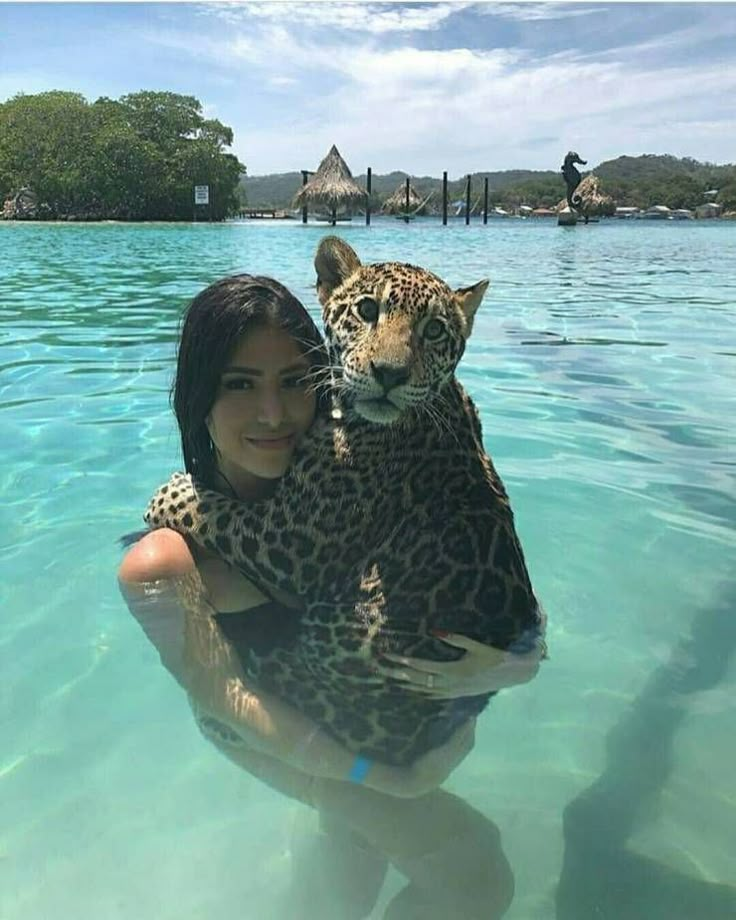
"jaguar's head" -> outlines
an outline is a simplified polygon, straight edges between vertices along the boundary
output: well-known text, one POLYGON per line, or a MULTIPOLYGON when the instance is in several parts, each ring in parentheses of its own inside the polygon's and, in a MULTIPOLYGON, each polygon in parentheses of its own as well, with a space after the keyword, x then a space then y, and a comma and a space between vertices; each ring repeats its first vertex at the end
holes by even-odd
POLYGON ((350 246, 336 236, 321 240, 315 259, 318 295, 323 307, 323 319, 333 366, 341 368, 337 382, 340 399, 365 420, 379 424, 391 424, 416 407, 429 404, 452 379, 472 328, 474 316, 488 286, 488 280, 454 291, 433 273, 418 267, 400 263, 362 264, 350 246))

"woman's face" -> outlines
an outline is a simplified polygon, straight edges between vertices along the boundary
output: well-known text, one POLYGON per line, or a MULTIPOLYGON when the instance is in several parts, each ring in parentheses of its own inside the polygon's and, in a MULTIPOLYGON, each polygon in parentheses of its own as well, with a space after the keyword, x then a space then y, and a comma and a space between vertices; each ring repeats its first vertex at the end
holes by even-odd
POLYGON ((223 370, 216 398, 207 420, 207 427, 218 454, 218 467, 241 497, 258 494, 259 480, 276 480, 286 472, 296 444, 312 423, 316 409, 316 398, 313 388, 304 378, 311 366, 292 337, 278 326, 264 326, 256 329, 242 338, 223 370))

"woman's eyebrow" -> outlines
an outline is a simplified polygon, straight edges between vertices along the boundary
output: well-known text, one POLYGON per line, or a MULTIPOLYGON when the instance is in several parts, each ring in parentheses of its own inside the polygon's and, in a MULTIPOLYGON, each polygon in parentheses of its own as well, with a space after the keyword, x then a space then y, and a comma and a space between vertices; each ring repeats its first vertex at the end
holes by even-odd
MULTIPOLYGON (((263 376, 265 370, 236 365, 232 365, 224 368, 222 373, 241 373, 256 376, 263 376)), ((280 376, 298 372, 303 372, 310 367, 306 362, 300 362, 281 369, 279 372, 280 376)))
POLYGON ((246 366, 231 365, 224 368, 222 372, 225 373, 243 373, 253 375, 262 375, 263 371, 259 369, 246 367, 246 366))

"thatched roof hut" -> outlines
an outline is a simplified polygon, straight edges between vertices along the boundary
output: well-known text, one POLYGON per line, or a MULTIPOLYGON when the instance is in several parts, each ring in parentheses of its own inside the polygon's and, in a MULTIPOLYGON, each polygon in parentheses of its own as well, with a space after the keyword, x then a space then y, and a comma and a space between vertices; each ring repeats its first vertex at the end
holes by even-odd
MULTIPOLYGON (((585 216, 612 216, 615 212, 615 203, 611 197, 600 191, 600 179, 596 176, 591 174, 583 178, 573 195, 580 196, 582 201, 579 211, 585 216)), ((562 211, 568 206, 567 199, 563 198, 557 206, 556 211, 562 211)))
POLYGON ((421 198, 410 182, 409 186, 408 203, 407 202, 407 195, 406 182, 402 182, 396 189, 392 195, 383 203, 381 210, 383 213, 401 216, 405 216, 408 213, 412 215, 417 214, 425 214, 427 211, 427 206, 428 198, 421 198))
POLYGON ((320 164, 317 171, 296 195, 293 202, 295 207, 313 206, 325 209, 331 214, 334 222, 338 210, 351 210, 353 205, 366 203, 366 192, 353 179, 350 170, 334 144, 320 164))

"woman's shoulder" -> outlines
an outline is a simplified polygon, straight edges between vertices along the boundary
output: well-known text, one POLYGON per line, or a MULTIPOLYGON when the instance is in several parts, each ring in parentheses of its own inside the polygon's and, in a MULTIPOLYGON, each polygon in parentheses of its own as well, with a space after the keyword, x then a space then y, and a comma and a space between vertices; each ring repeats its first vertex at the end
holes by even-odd
POLYGON ((188 574, 197 566, 185 538, 175 531, 163 528, 148 532, 129 549, 123 559, 118 571, 118 580, 124 584, 137 584, 175 578, 188 574))

